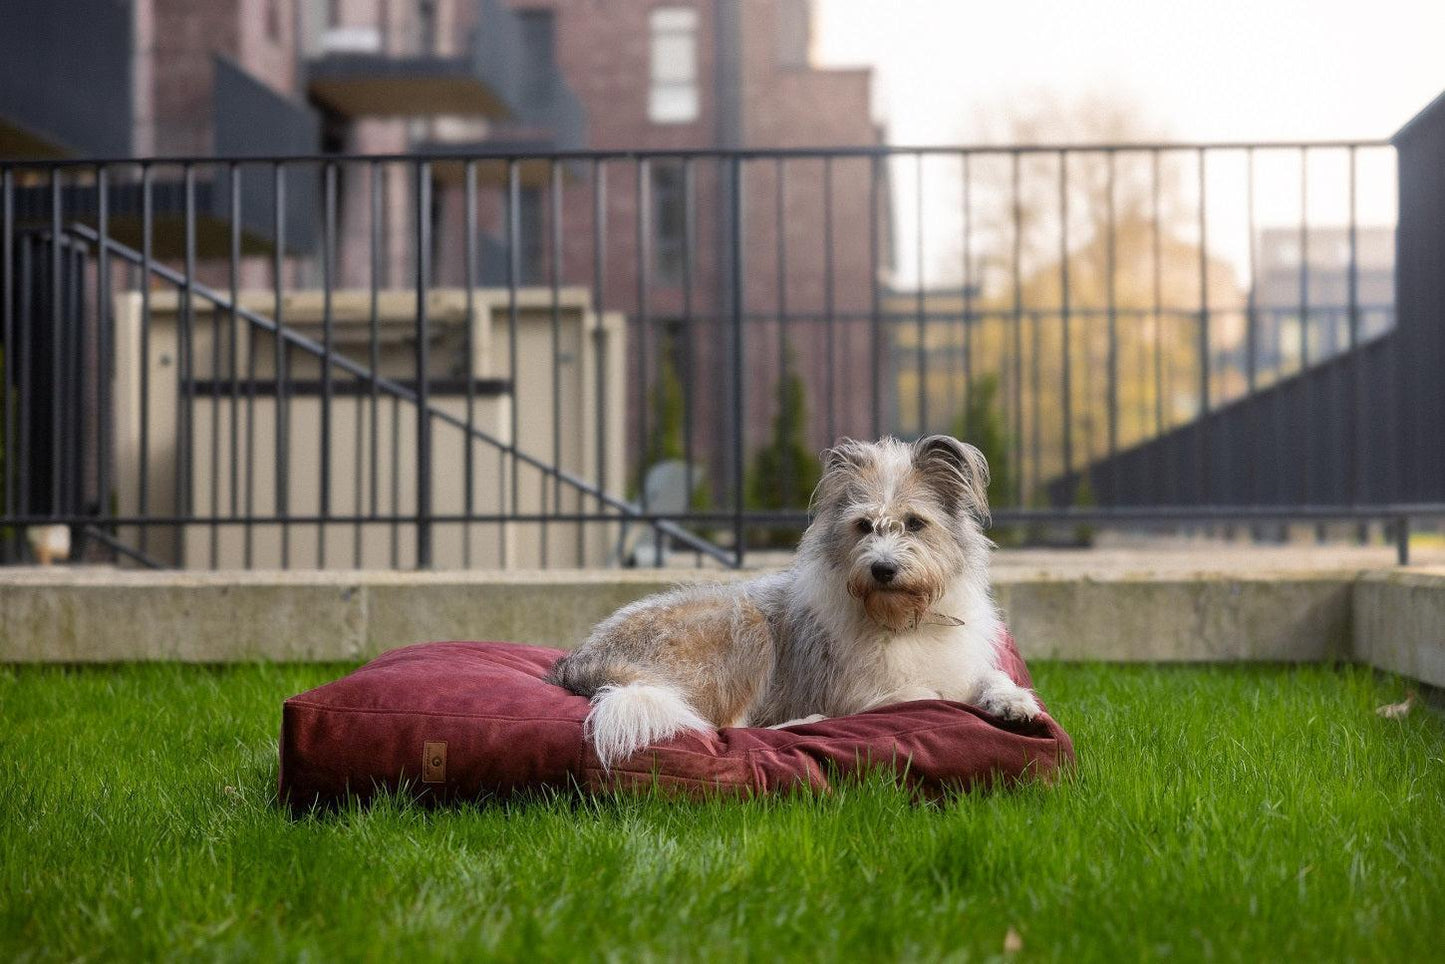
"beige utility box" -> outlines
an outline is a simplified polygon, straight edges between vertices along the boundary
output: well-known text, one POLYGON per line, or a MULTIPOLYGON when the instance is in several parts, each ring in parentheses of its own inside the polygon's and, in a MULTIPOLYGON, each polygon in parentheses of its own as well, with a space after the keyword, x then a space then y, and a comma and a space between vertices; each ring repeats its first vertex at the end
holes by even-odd
MULTIPOLYGON (((370 382, 333 366, 330 404, 322 397, 320 359, 290 346, 284 417, 284 468, 277 445, 276 343, 269 333, 198 298, 191 312, 190 377, 182 380, 178 324, 182 300, 171 290, 151 292, 148 325, 141 293, 128 291, 116 300, 115 451, 119 516, 164 519, 188 515, 218 522, 121 527, 123 541, 164 562, 187 568, 403 568, 417 565, 417 405, 382 388, 374 402, 370 382), (346 520, 322 524, 323 412, 329 407, 329 504, 325 516, 346 520), (280 493, 288 516, 313 521, 245 526, 229 520, 278 516, 280 493), (377 516, 402 516, 399 522, 355 521, 377 516)), ((474 289, 469 308, 465 290, 434 290, 427 295, 432 419, 431 507, 433 568, 519 568, 604 565, 617 537, 616 525, 567 522, 464 522, 468 449, 472 462, 472 516, 597 512, 597 500, 510 453, 515 403, 517 451, 595 485, 601 468, 609 491, 621 492, 625 475, 624 317, 617 313, 594 314, 586 289, 563 288, 557 302, 555 352, 552 292, 526 288, 518 294, 516 373, 509 371, 511 316, 506 290, 474 289), (466 425, 468 375, 474 380, 470 419, 480 438, 439 415, 466 425)), ((376 298, 375 327, 379 375, 413 391, 416 384, 416 296, 412 290, 389 290, 376 298)), ((373 328, 372 299, 368 291, 335 291, 331 304, 333 352, 370 370, 373 328)), ((309 291, 283 295, 281 317, 286 328, 320 344, 323 330, 323 292, 309 291)), ((242 292, 240 306, 270 320, 276 313, 271 292, 242 292)))

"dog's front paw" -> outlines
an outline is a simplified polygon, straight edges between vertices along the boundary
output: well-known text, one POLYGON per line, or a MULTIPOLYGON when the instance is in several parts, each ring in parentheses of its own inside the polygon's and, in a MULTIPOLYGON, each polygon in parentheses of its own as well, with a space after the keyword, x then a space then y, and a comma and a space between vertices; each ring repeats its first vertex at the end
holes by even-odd
POLYGON ((992 715, 1011 720, 1033 720, 1043 711, 1033 694, 1027 689, 1011 684, 1007 686, 998 686, 985 690, 980 697, 977 705, 992 715))

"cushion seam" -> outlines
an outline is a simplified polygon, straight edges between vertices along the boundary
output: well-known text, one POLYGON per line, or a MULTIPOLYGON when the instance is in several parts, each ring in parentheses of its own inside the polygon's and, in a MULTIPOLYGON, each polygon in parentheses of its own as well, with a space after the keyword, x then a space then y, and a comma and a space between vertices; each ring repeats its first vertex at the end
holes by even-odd
POLYGON ((585 773, 607 776, 613 774, 625 774, 642 777, 657 778, 667 781, 673 781, 715 786, 723 786, 743 788, 753 786, 746 780, 715 778, 703 778, 669 774, 656 770, 647 770, 627 769, 616 767, 606 769, 599 767, 585 766, 585 773))
MULTIPOLYGON (((555 717, 519 717, 380 708, 348 707, 336 707, 291 699, 285 705, 333 713, 363 713, 499 722, 549 723, 580 727, 583 721, 572 721, 555 717)), ((745 752, 751 757, 757 754, 790 750, 808 743, 845 741, 868 742, 866 737, 832 736, 828 737, 801 737, 790 743, 749 748, 745 752)), ((955 728, 961 722, 950 722, 891 732, 885 735, 894 739, 955 728)), ((1057 736, 1031 736, 1026 734, 1012 733, 1016 737, 1058 745, 1057 736)), ((689 754, 694 756, 713 757, 718 755, 677 747, 668 747, 665 752, 689 754)), ((969 717, 985 723, 974 715, 969 717)))
POLYGON ((582 721, 573 721, 554 716, 534 717, 519 717, 463 713, 454 713, 426 710, 367 707, 339 707, 316 703, 298 701, 293 698, 285 702, 285 707, 297 707, 331 713, 354 713, 379 714, 477 720, 481 721, 563 723, 572 726, 581 727, 582 721))
MULTIPOLYGON (((934 732, 954 728, 960 725, 957 721, 918 727, 908 730, 892 731, 883 735, 896 738, 934 732)), ((848 737, 801 737, 793 742, 776 746, 760 747, 749 750, 750 753, 779 751, 792 749, 810 741, 824 740, 829 741, 848 740, 848 737)), ((1004 730, 1011 735, 1023 739, 1034 740, 1058 744, 1058 738, 1052 734, 1045 736, 1035 736, 1004 730)), ((867 742, 868 737, 851 738, 856 742, 867 742)), ((975 717, 969 717, 980 722, 987 722, 975 717)))

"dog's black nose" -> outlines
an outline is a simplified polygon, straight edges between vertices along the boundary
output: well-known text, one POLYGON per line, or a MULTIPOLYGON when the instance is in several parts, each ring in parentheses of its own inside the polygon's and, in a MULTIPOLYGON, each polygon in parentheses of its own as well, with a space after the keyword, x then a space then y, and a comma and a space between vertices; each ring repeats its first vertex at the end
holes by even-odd
POLYGON ((892 581, 898 570, 896 565, 886 562, 876 562, 871 565, 871 573, 874 579, 880 583, 887 583, 892 581))

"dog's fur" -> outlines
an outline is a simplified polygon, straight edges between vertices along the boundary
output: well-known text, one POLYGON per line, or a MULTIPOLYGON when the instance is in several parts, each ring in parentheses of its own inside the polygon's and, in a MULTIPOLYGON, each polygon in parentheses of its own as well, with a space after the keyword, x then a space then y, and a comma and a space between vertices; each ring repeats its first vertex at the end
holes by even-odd
POLYGON ((1002 627, 989 588, 986 490, 989 468, 977 448, 937 434, 910 445, 888 437, 874 444, 845 440, 825 454, 825 472, 815 497, 813 522, 802 538, 794 567, 746 582, 676 589, 626 606, 597 626, 581 647, 558 662, 549 679, 593 702, 586 729, 604 767, 620 762, 642 747, 686 729, 706 730, 727 726, 778 726, 910 700, 940 698, 968 702, 1005 718, 1031 718, 1040 712, 1032 693, 1014 683, 997 665, 996 646, 1002 627))

